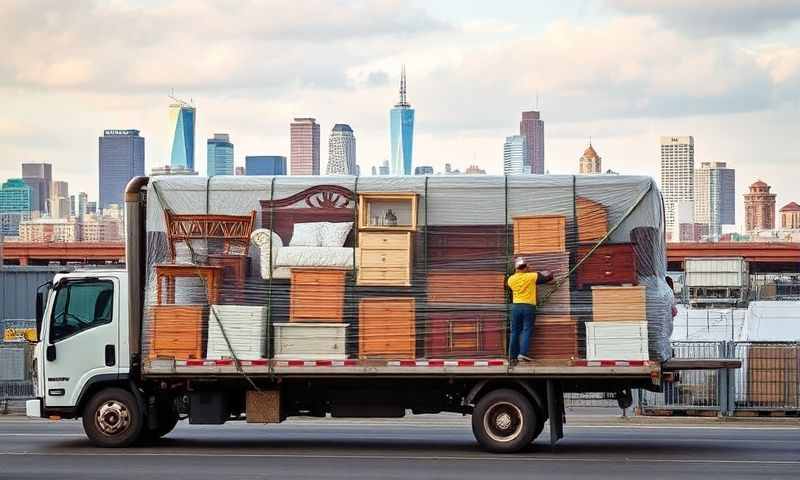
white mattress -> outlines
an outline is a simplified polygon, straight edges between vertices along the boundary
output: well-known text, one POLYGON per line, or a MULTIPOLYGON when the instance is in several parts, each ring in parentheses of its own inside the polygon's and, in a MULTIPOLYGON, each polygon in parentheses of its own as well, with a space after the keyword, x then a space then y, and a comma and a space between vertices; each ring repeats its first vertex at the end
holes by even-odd
POLYGON ((278 251, 277 257, 274 261, 274 265, 280 267, 284 266, 299 267, 339 267, 352 268, 354 255, 353 249, 346 247, 318 247, 298 246, 296 247, 288 246, 286 247, 281 247, 278 251))

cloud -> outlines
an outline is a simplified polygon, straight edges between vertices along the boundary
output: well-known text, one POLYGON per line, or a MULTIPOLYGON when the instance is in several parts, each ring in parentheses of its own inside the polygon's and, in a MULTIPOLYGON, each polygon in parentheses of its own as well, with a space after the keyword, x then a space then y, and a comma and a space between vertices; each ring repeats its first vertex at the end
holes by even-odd
POLYGON ((646 15, 657 18, 663 27, 686 32, 694 36, 704 36, 760 33, 785 28, 800 20, 800 3, 795 0, 607 0, 608 4, 625 14, 646 15))

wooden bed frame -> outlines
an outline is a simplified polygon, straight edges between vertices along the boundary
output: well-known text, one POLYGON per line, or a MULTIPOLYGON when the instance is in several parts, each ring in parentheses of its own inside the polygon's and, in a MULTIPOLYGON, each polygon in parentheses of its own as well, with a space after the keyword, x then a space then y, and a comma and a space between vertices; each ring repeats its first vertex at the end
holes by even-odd
POLYGON ((260 201, 262 212, 262 226, 278 234, 287 246, 291 240, 295 223, 322 222, 354 222, 354 227, 350 232, 343 246, 352 247, 354 243, 356 205, 354 192, 344 187, 333 185, 317 185, 309 188, 298 193, 282 199, 260 201))

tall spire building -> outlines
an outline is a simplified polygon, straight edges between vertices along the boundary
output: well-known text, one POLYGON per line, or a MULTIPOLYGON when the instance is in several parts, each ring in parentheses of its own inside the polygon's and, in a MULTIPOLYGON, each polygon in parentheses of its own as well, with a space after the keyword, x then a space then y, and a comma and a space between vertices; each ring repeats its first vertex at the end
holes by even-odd
POLYGON ((390 112, 390 173, 393 175, 409 175, 412 173, 414 120, 415 111, 407 100, 405 65, 401 71, 401 76, 399 96, 399 101, 390 112))
POLYGON ((544 124, 539 111, 524 111, 522 115, 520 123, 520 135, 525 137, 527 151, 526 158, 526 162, 523 168, 523 173, 528 174, 545 174, 544 161, 544 124))
POLYGON ((177 98, 171 97, 174 102, 169 107, 170 160, 169 165, 172 167, 182 167, 194 171, 195 123, 196 111, 193 105, 177 98))

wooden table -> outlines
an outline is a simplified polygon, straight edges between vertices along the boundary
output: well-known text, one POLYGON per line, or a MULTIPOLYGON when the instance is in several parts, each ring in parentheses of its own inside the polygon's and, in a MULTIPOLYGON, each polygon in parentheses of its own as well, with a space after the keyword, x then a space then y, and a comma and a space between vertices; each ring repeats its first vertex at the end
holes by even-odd
POLYGON ((212 266, 218 266, 223 268, 223 279, 226 286, 233 287, 233 291, 228 287, 222 295, 226 303, 233 303, 235 304, 244 303, 245 293, 245 280, 247 276, 249 268, 249 258, 244 255, 214 254, 208 254, 208 263, 212 266))
POLYGON ((185 278, 198 277, 204 280, 206 287, 207 298, 209 304, 217 304, 219 301, 219 290, 222 280, 224 267, 218 266, 210 266, 187 264, 164 264, 155 266, 157 295, 157 304, 175 304, 175 282, 176 278, 185 278), (161 300, 164 300, 162 286, 166 291, 166 302, 161 300))

